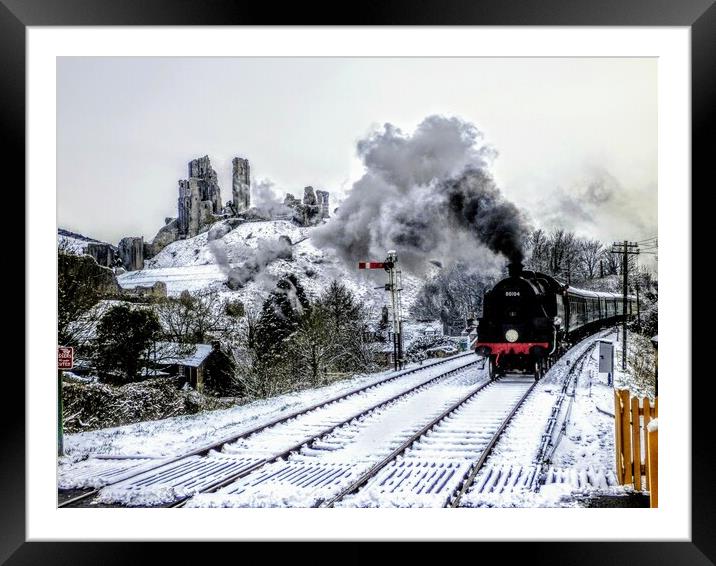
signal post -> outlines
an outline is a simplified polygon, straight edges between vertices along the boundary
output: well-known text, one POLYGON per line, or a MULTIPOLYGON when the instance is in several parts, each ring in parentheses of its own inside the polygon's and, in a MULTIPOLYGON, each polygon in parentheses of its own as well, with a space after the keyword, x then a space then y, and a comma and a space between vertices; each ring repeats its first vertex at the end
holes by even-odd
POLYGON ((394 369, 397 371, 403 367, 402 313, 401 295, 402 287, 402 276, 401 271, 398 265, 398 259, 396 250, 389 250, 385 261, 381 262, 359 262, 358 269, 384 269, 388 275, 388 283, 384 286, 385 290, 390 292, 391 297, 393 336, 394 369))

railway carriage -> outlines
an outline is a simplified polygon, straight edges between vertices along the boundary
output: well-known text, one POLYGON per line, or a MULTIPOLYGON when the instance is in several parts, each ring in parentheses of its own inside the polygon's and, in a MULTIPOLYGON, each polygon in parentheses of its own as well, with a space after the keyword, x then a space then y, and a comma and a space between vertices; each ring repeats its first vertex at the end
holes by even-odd
MULTIPOLYGON (((508 371, 534 372, 536 380, 570 344, 580 337, 603 326, 621 321, 624 316, 622 295, 578 289, 560 282, 553 277, 539 272, 524 270, 521 264, 511 264, 509 268, 509 276, 499 282, 485 294, 482 317, 479 326, 479 337, 475 347, 475 352, 488 358, 491 378, 508 371)), ((627 296, 626 317, 636 314, 635 297, 627 296)))

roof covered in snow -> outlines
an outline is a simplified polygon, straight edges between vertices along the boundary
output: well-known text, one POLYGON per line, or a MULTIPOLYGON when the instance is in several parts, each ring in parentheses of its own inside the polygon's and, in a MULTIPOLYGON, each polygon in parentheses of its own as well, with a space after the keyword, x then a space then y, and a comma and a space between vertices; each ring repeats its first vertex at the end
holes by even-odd
POLYGON ((172 365, 174 364, 191 367, 198 367, 203 363, 212 351, 213 347, 207 344, 182 344, 171 342, 157 342, 156 346, 158 353, 158 359, 161 364, 172 365))

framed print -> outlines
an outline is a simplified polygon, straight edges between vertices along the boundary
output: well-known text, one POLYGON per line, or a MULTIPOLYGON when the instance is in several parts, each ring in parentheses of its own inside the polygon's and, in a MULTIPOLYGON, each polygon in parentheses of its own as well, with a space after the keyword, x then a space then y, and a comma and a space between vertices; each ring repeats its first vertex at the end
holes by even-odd
MULTIPOLYGON (((707 471, 712 382, 692 374, 691 185, 704 182, 713 116, 715 7, 710 1, 611 4, 503 2, 362 6, 351 20, 306 5, 272 14, 230 1, 129 4, 1 0, 4 118, 10 168, 25 186, 26 381, 8 380, 7 392, 25 400, 25 417, 4 415, 2 559, 9 564, 145 561, 146 541, 349 542, 357 559, 368 559, 374 541, 490 542, 538 563, 714 563, 713 494, 707 471)), ((200 545, 161 545, 168 557, 207 559, 200 545)))

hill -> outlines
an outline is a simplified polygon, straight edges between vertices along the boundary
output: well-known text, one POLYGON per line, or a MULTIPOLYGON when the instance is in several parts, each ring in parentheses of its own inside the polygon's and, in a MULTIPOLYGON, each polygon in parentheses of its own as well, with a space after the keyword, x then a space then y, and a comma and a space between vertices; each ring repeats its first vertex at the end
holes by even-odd
POLYGON ((59 228, 57 234, 58 248, 63 249, 72 253, 80 255, 86 253, 87 245, 89 243, 106 243, 101 241, 63 228, 59 228))
MULTIPOLYGON (((375 316, 388 299, 384 286, 387 275, 382 271, 360 271, 342 263, 330 249, 318 249, 310 239, 312 227, 301 227, 288 220, 267 221, 245 222, 232 229, 224 222, 215 223, 209 230, 194 237, 173 242, 154 257, 146 261, 144 269, 119 275, 118 282, 124 288, 151 285, 158 281, 165 282, 169 296, 178 296, 184 289, 192 292, 213 289, 225 298, 241 300, 245 305, 258 307, 274 288, 276 279, 284 274, 293 273, 310 295, 317 296, 335 279, 344 283, 367 308, 373 309, 375 316), (248 281, 238 289, 230 289, 226 283, 233 268, 243 272, 248 281), (290 253, 276 252, 277 243, 283 239, 284 245, 290 239, 290 253)), ((403 308, 408 310, 423 280, 403 273, 403 308)))

